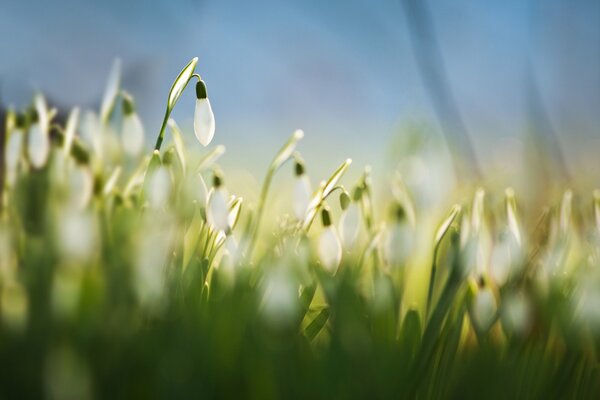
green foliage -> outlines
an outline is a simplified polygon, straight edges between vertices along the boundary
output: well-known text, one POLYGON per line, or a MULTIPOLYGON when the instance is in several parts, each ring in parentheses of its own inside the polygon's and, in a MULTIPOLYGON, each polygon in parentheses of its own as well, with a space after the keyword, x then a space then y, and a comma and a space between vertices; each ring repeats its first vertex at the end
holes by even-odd
MULTIPOLYGON (((598 367, 600 336, 597 302, 600 297, 600 195, 580 204, 569 190, 544 213, 537 228, 529 230, 520 218, 515 192, 507 189, 502 207, 488 207, 486 192, 479 189, 472 204, 454 205, 437 230, 425 228, 424 216, 408 208, 409 188, 402 186, 402 199, 387 200, 398 214, 374 213, 381 205, 373 201, 370 169, 366 169, 349 196, 342 183, 351 161, 346 159, 314 192, 303 219, 265 213, 264 217, 283 221, 273 233, 258 230, 271 178, 293 154, 302 135, 296 132, 280 151, 269 168, 255 217, 240 196, 230 196, 224 174, 215 165, 225 148, 217 146, 197 160, 187 150, 175 121, 169 121, 174 143, 141 159, 121 159, 117 166, 98 155, 80 133, 78 109, 74 109, 65 127, 54 125, 48 162, 41 168, 33 168, 26 157, 19 157, 3 187, 0 220, 0 367, 0 397, 115 398, 369 398, 597 398, 600 394, 598 367), (314 217, 325 208, 332 228, 339 212, 350 210, 352 202, 360 202, 360 234, 352 247, 345 244, 339 268, 327 269, 319 257, 320 227, 314 217), (426 257, 413 257, 417 246, 401 257, 392 255, 417 233, 425 237, 426 257), (411 274, 426 277, 418 298, 406 295, 417 281, 411 274), (207 172, 212 170, 222 184, 206 189, 207 172), (338 189, 342 194, 341 205, 329 195, 338 189), (265 250, 253 250, 258 241, 265 250)), ((193 74, 195 59, 181 73, 170 94, 167 116, 193 74)), ((107 137, 117 89, 111 89, 104 104, 100 136, 107 137)), ((12 113, 7 127, 10 135, 16 128, 12 113)))

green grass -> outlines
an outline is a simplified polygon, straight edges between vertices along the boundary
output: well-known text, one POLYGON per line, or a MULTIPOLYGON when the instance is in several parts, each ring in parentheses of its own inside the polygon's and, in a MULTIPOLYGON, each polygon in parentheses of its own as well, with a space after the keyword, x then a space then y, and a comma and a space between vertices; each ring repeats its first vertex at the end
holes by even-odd
POLYGON ((559 202, 551 199, 535 224, 520 215, 517 195, 509 189, 495 208, 483 188, 472 193, 473 201, 447 205, 448 213, 435 233, 426 228, 409 191, 400 179, 391 183, 397 196, 385 200, 394 212, 381 211, 386 206, 374 201, 369 168, 354 185, 344 186, 350 160, 341 163, 309 197, 304 216, 276 215, 265 205, 276 196, 270 188, 275 173, 287 174, 293 182, 305 171, 297 149, 303 134, 296 132, 273 158, 256 204, 246 204, 227 183, 227 176, 216 164, 224 148, 209 149, 198 159, 188 153, 178 128, 168 117, 188 82, 196 76, 192 60, 174 83, 155 151, 147 156, 124 154, 117 137, 126 138, 127 132, 119 132, 119 100, 126 100, 127 116, 134 112, 133 99, 111 86, 90 139, 80 135, 77 109, 63 126, 38 95, 32 108, 8 113, 3 151, 0 233, 0 398, 175 398, 182 397, 259 398, 597 398, 600 394, 598 367, 600 347, 600 192, 579 203, 568 190, 559 202), (339 241, 321 245, 328 223, 339 228, 341 214, 346 228, 360 230, 352 245, 343 242, 339 266, 334 253, 339 241), (31 128, 38 122, 50 140, 49 149, 31 149, 31 128), (414 257, 417 236, 430 235, 425 260, 414 257), (350 207, 358 207, 359 225, 350 225, 350 207), (296 175, 281 169, 294 161, 296 175))

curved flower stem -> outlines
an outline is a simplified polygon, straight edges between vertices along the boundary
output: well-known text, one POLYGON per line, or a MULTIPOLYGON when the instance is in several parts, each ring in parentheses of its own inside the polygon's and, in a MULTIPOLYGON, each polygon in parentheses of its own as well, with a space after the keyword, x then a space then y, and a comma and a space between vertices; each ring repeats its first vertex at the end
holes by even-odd
POLYGON ((249 260, 255 247, 259 231, 265 204, 268 193, 269 188, 275 172, 274 168, 269 168, 262 186, 259 199, 259 203, 256 216, 256 223, 251 236, 248 247, 247 256, 249 260))
POLYGON ((193 77, 200 80, 200 76, 194 72, 195 67, 197 62, 197 58, 193 58, 180 73, 173 84, 169 93, 169 97, 165 114, 155 146, 155 150, 160 150, 160 148, 164 139, 164 133, 171 113, 177 101, 193 77), (185 78, 185 83, 179 87, 179 82, 185 78))

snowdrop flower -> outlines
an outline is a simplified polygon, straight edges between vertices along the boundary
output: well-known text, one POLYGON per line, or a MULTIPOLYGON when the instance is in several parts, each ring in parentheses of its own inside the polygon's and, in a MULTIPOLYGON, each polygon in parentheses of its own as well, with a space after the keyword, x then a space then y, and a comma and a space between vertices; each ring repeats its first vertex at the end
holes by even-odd
POLYGON ((158 209, 166 206, 168 200, 171 192, 171 179, 167 168, 161 166, 155 171, 152 174, 149 178, 150 179, 147 194, 149 202, 152 208, 158 209))
POLYGON ((203 146, 207 146, 212 141, 215 130, 215 121, 214 116, 209 99, 207 97, 206 86, 204 82, 201 80, 196 83, 196 94, 197 98, 196 102, 194 120, 194 131, 197 138, 203 146))
POLYGON ((507 295, 502 308, 502 317, 503 325, 511 331, 518 334, 524 334, 530 329, 532 322, 532 312, 530 303, 526 297, 522 294, 515 293, 513 294, 507 295))
POLYGON ((356 188, 353 195, 354 199, 350 200, 348 193, 344 192, 340 196, 340 204, 343 211, 340 218, 339 227, 340 233, 344 247, 349 250, 353 247, 359 234, 361 219, 359 202, 362 195, 362 191, 360 188, 356 188))
POLYGON ((69 261, 82 262, 88 261, 93 255, 98 245, 98 239, 99 237, 97 223, 93 216, 89 213, 77 211, 71 208, 68 208, 60 213, 57 223, 57 232, 58 246, 62 256, 69 261))
POLYGON ((388 264, 393 267, 400 266, 405 264, 410 254, 414 244, 414 233, 409 223, 408 223, 404 209, 401 205, 397 205, 395 212, 395 220, 392 225, 388 229, 383 243, 384 247, 384 258, 388 264))
POLYGON ((50 144, 48 128, 49 123, 48 118, 46 104, 44 98, 40 95, 36 95, 34 102, 35 109, 32 118, 32 124, 29 131, 28 144, 27 148, 29 160, 34 168, 41 168, 46 164, 48 157, 50 148, 50 144))
POLYGON ((496 283, 501 286, 515 273, 520 266, 519 264, 521 257, 521 250, 516 240, 516 238, 507 231, 505 231, 500 236, 498 241, 494 244, 491 255, 490 262, 490 272, 496 283))
POLYGON ((335 273, 341 261, 342 253, 342 249, 340 241, 334 227, 331 223, 330 211, 325 207, 322 212, 322 220, 324 228, 319 239, 318 248, 318 254, 322 264, 330 273, 335 273))
POLYGON ((489 287, 484 287, 477 291, 473 300, 472 309, 472 316, 474 325, 481 331, 486 332, 491 326, 495 320, 496 314, 498 308, 495 296, 489 287))
POLYGON ((7 181, 11 184, 15 181, 19 162, 22 154, 22 146, 24 134, 25 118, 23 115, 19 114, 16 118, 16 127, 9 132, 8 142, 7 140, 5 157, 6 161, 7 181))
POLYGON ((122 139, 123 148, 127 155, 134 157, 140 154, 144 144, 144 133, 143 126, 139 117, 136 112, 134 102, 132 98, 129 94, 124 92, 122 95, 124 100, 122 104, 123 110, 122 139))
POLYGON ((312 191, 310 181, 308 177, 305 173, 305 169, 302 160, 297 159, 295 163, 295 174, 296 178, 293 190, 293 207, 295 216, 299 220, 303 220, 305 216, 311 196, 312 191))
POLYGON ((263 294, 262 313, 267 322, 275 328, 284 326, 293 321, 298 307, 298 287, 286 269, 280 266, 274 268, 268 273, 262 286, 263 294))
POLYGON ((215 172, 213 183, 213 187, 209 194, 207 204, 207 222, 215 229, 228 232, 230 227, 229 222, 229 217, 228 194, 223 184, 221 175, 215 172))

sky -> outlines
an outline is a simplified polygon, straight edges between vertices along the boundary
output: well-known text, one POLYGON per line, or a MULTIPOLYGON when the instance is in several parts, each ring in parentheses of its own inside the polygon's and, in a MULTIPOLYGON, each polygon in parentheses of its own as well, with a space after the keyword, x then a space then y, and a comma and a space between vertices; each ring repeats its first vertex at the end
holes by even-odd
MULTIPOLYGON (((0 98, 4 104, 22 106, 28 103, 34 90, 42 90, 55 105, 68 108, 76 105, 98 108, 108 73, 115 58, 123 60, 123 86, 135 96, 150 146, 162 120, 168 89, 179 71, 194 55, 199 57, 198 71, 206 82, 217 121, 216 139, 235 153, 260 164, 295 128, 305 129, 307 148, 314 149, 315 157, 331 154, 333 164, 349 155, 365 163, 381 154, 406 120, 436 121, 436 111, 415 56, 403 0, 317 0, 295 1, 258 0, 184 1, 152 0, 115 1, 39 0, 28 1, 2 0, 0 16, 0 36, 5 38, 0 48, 0 98)), ((528 90, 531 80, 535 81, 541 102, 570 158, 574 159, 592 143, 599 146, 600 73, 600 2, 583 0, 509 0, 503 1, 427 0, 445 74, 466 127, 482 159, 491 148, 484 143, 519 137, 528 125, 528 90)), ((192 89, 178 104, 174 116, 189 131, 193 113, 192 89)))

